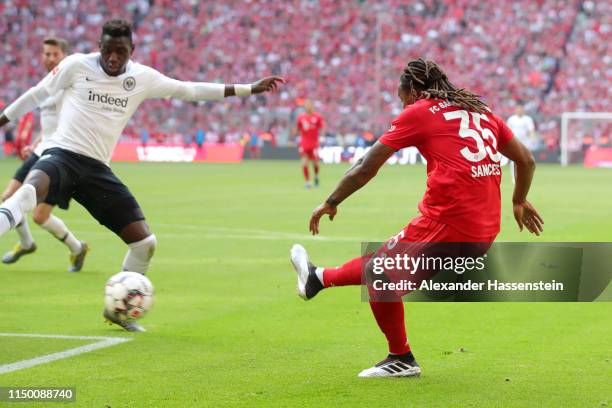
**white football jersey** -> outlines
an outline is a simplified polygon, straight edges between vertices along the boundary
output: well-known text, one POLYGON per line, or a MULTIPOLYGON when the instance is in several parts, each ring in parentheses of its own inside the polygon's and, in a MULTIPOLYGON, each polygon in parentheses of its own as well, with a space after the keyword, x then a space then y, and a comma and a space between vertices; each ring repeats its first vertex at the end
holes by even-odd
POLYGON ((527 115, 523 115, 519 116, 515 114, 510 117, 507 122, 508 127, 512 130, 513 134, 524 144, 531 149, 533 148, 533 141, 530 137, 530 133, 535 130, 534 122, 531 117, 527 115))
POLYGON ((44 142, 56 131, 58 124, 58 119, 62 101, 63 91, 61 91, 56 94, 50 96, 39 106, 40 110, 40 120, 41 132, 40 136, 41 140, 34 151, 36 155, 40 156, 44 149, 44 142))
POLYGON ((186 83, 165 76, 152 68, 132 61, 128 62, 124 73, 114 77, 106 74, 100 64, 100 52, 89 54, 74 54, 66 58, 43 79, 41 83, 49 95, 56 95, 63 90, 63 100, 56 131, 44 141, 44 149, 58 147, 96 159, 106 164, 110 162, 113 150, 127 122, 144 100, 150 98, 165 98, 173 96, 182 97, 178 89, 186 83))

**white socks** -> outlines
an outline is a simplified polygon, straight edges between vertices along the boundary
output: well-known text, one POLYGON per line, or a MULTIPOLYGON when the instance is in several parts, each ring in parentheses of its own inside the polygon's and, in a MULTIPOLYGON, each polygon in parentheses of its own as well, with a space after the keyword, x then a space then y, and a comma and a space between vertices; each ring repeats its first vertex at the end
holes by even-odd
MULTIPOLYGON (((33 243, 33 239, 29 227, 26 214, 34 209, 37 205, 36 192, 35 187, 29 184, 24 184, 8 199, 0 206, 0 236, 12 228, 15 228, 20 238, 20 244, 22 248, 30 248, 33 243)), ((67 228, 63 221, 54 215, 50 215, 49 219, 44 223, 41 226, 67 245, 72 254, 77 254, 81 249, 81 244, 67 228)))
POLYGON ((24 184, 8 199, 0 205, 0 236, 4 235, 9 230, 16 227, 24 218, 25 214, 33 210, 37 203, 35 187, 29 184, 24 184))
POLYGON ((322 267, 318 267, 315 269, 315 273, 319 280, 322 285, 324 285, 324 280, 323 276, 324 268, 322 267))
POLYGON ((70 250, 73 255, 77 254, 81 251, 82 247, 81 243, 68 229, 63 221, 59 218, 51 214, 47 220, 40 226, 49 232, 53 235, 59 240, 63 242, 70 250))
POLYGON ((123 261, 122 270, 136 272, 144 274, 148 271, 151 259, 154 253, 157 241, 155 235, 153 234, 140 241, 134 243, 128 244, 129 249, 123 261))
POLYGON ((27 249, 31 248, 34 242, 29 228, 29 224, 26 217, 24 217, 20 224, 16 225, 15 229, 19 236, 20 240, 20 245, 22 249, 27 249))

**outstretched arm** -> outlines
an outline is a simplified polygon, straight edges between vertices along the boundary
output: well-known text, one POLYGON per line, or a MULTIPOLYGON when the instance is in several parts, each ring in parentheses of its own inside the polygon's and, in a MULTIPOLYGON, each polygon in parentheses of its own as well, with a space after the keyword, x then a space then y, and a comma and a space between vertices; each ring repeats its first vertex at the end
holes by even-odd
POLYGON ((0 118, 0 127, 4 125, 10 121, 14 121, 42 104, 50 95, 54 95, 61 90, 65 89, 72 85, 74 74, 78 68, 83 54, 74 54, 64 59, 60 64, 49 73, 36 85, 30 89, 4 110, 0 118))
POLYGON ((25 114, 31 111, 41 104, 49 95, 45 87, 42 83, 40 83, 30 89, 5 109, 0 117, 0 128, 10 121, 15 121, 25 114))
POLYGON ((499 151, 511 160, 515 162, 516 170, 516 182, 512 199, 514 216, 521 232, 524 225, 530 232, 539 236, 543 229, 544 221, 532 204, 527 201, 527 197, 531 184, 535 170, 535 161, 530 151, 516 138, 511 138, 499 151))
POLYGON ((378 141, 366 154, 363 158, 359 159, 345 174, 335 189, 325 202, 316 208, 311 216, 309 228, 311 233, 315 235, 319 233, 319 220, 323 215, 328 214, 331 221, 336 214, 338 205, 356 191, 368 183, 377 173, 380 168, 396 150, 378 141))
POLYGON ((246 96, 276 90, 280 83, 286 83, 283 78, 275 76, 264 78, 251 84, 229 84, 181 81, 167 77, 155 70, 154 86, 150 88, 148 98, 164 98, 173 97, 184 100, 191 101, 203 101, 220 100, 229 96, 246 96))

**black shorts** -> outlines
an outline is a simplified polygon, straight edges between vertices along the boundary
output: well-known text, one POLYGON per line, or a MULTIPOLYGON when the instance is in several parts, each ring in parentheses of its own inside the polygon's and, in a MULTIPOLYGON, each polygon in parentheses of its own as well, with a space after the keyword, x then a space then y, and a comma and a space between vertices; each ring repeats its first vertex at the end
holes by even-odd
POLYGON ((134 197, 127 187, 116 177, 110 168, 98 160, 59 148, 52 148, 44 151, 41 157, 33 168, 45 172, 50 178, 49 192, 44 202, 67 209, 72 197, 90 212, 97 221, 117 234, 125 227, 131 223, 145 219, 142 210, 134 197))
POLYGON ((32 153, 22 164, 18 169, 15 174, 13 178, 21 183, 23 183, 31 169, 36 163, 39 160, 39 156, 33 153, 32 153))

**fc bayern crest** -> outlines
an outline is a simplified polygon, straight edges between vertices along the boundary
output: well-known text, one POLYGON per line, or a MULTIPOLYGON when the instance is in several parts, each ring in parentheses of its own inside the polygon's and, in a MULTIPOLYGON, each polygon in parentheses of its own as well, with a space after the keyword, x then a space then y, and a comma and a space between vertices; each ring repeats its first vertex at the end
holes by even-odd
POLYGON ((136 84, 136 82, 135 78, 130 76, 130 77, 125 78, 123 82, 123 86, 126 91, 130 91, 134 89, 136 84))

